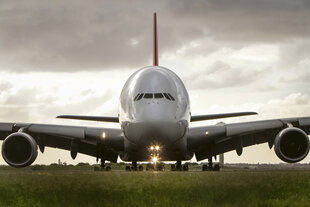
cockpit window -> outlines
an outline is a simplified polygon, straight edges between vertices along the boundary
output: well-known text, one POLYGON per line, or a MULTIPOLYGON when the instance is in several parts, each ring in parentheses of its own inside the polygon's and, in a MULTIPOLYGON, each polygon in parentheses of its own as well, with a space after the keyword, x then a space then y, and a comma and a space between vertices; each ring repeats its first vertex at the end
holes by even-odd
POLYGON ((140 94, 137 94, 134 99, 134 101, 138 101, 137 100, 140 94))
POLYGON ((164 93, 165 98, 167 98, 168 100, 172 100, 171 99, 168 95, 167 93, 164 93))
POLYGON ((141 98, 142 100, 142 98, 144 94, 145 93, 139 93, 139 95, 138 93, 134 99, 134 101, 139 101, 141 98))
POLYGON ((174 97, 169 93, 139 93, 135 96, 134 101, 138 101, 142 99, 142 98, 151 99, 155 98, 156 99, 166 98, 167 99, 170 101, 175 101, 174 97))
POLYGON ((163 94, 161 93, 155 93, 154 96, 154 98, 163 98, 163 94))
POLYGON ((144 98, 151 99, 153 98, 153 93, 145 93, 144 98))
POLYGON ((170 100, 175 101, 174 97, 169 93, 168 92, 168 96, 172 99, 170 100))
POLYGON ((141 93, 137 99, 137 101, 141 99, 142 99, 142 98, 144 94, 145 93, 141 93))

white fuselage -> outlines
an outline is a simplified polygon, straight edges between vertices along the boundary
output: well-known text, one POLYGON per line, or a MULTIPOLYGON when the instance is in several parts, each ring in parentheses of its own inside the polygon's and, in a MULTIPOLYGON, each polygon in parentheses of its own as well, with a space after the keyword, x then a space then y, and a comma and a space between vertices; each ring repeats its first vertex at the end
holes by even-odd
MULTIPOLYGON (((166 68, 158 66, 149 66, 141 69, 134 73, 127 81, 124 86, 120 96, 119 113, 119 117, 120 123, 125 135, 125 153, 124 160, 130 160, 135 159, 139 160, 148 158, 135 157, 135 152, 143 150, 150 145, 155 143, 160 145, 167 149, 172 148, 182 154, 186 152, 186 134, 188 130, 188 124, 190 120, 190 103, 187 91, 181 79, 173 72, 166 68)), ((172 155, 167 155, 168 157, 172 155)))

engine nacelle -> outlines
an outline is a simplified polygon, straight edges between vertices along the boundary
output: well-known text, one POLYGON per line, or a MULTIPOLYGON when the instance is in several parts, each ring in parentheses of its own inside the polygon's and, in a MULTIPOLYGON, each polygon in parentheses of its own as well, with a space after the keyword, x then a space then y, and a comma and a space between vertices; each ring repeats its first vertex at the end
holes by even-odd
POLYGON ((298 128, 292 127, 288 127, 279 132, 274 141, 274 149, 276 154, 282 161, 290 163, 295 163, 300 161, 304 159, 307 155, 309 151, 310 145, 309 138, 307 134, 302 130, 298 128))
POLYGON ((36 141, 28 134, 21 132, 11 133, 7 138, 6 137, 2 144, 2 155, 4 160, 10 165, 14 167, 25 167, 31 165, 35 160, 38 154, 38 149, 36 141))

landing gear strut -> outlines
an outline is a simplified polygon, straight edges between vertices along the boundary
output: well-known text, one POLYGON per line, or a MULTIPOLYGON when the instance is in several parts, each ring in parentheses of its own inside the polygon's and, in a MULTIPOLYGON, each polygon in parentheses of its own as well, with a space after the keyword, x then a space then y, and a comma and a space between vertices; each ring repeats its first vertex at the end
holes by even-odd
POLYGON ((181 160, 178 160, 176 163, 176 170, 181 171, 182 171, 182 165, 181 160))
POLYGON ((137 161, 132 161, 132 168, 131 166, 132 171, 137 171, 137 161))

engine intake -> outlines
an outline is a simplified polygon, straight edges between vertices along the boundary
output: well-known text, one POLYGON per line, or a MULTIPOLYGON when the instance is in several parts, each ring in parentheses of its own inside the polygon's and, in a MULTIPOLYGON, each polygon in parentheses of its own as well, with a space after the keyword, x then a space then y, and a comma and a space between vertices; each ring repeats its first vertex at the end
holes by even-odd
POLYGON ((300 161, 304 159, 307 155, 309 151, 310 145, 309 138, 307 134, 302 130, 298 128, 292 127, 291 127, 283 129, 281 132, 279 132, 275 139, 274 143, 275 147, 274 149, 276 154, 282 161, 290 163, 295 163, 300 161))
POLYGON ((18 132, 10 134, 3 142, 2 145, 2 155, 5 161, 10 165, 14 167, 25 167, 31 165, 35 160, 38 154, 37 148, 37 144, 36 142, 30 135, 23 132, 18 132))

